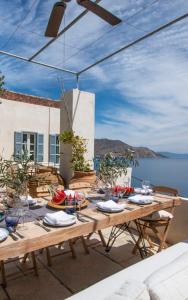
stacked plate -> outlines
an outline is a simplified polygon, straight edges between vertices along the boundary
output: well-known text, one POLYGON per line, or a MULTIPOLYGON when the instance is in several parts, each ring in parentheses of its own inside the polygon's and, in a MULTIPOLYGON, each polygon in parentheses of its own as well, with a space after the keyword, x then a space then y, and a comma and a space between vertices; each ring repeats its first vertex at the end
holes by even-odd
POLYGON ((43 221, 46 225, 48 225, 56 227, 63 227, 70 226, 76 223, 76 217, 72 215, 70 215, 62 211, 58 211, 60 212, 51 213, 47 213, 44 218, 43 221))
POLYGON ((0 242, 1 242, 5 240, 7 239, 5 238, 7 238, 9 234, 8 230, 4 228, 0 228, 0 242))
POLYGON ((118 204, 113 201, 114 200, 109 200, 107 201, 102 201, 97 203, 96 205, 97 209, 104 212, 108 212, 112 213, 119 212, 123 211, 125 207, 125 204, 118 204))
POLYGON ((152 203, 154 199, 153 200, 153 196, 141 195, 137 194, 139 195, 135 195, 128 198, 129 201, 133 203, 143 205, 150 204, 152 203))
POLYGON ((35 205, 37 203, 36 199, 34 199, 29 195, 27 196, 20 196, 20 198, 22 205, 26 206, 29 205, 35 205))
POLYGON ((152 189, 147 189, 147 190, 140 188, 134 188, 134 192, 138 194, 146 195, 150 195, 153 191, 152 189))

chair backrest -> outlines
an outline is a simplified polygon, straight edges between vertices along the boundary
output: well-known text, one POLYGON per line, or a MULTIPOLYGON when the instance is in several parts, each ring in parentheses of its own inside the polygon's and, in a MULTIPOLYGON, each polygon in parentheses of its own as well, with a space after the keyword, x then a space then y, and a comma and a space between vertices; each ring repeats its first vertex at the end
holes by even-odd
POLYGON ((161 193, 174 196, 178 196, 178 190, 170 187, 164 186, 154 186, 153 189, 154 192, 161 193))

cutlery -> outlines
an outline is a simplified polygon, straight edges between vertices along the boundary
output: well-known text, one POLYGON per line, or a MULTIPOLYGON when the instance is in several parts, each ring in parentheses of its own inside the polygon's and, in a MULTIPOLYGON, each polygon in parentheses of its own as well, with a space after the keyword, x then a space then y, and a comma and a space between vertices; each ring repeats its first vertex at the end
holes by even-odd
POLYGON ((89 222, 89 220, 87 220, 79 215, 77 212, 76 214, 75 214, 78 220, 84 223, 87 222, 89 222))
POLYGON ((102 214, 106 216, 110 216, 111 215, 107 213, 99 210, 97 210, 97 212, 102 214))
POLYGON ((38 221, 34 221, 34 224, 41 227, 42 228, 48 232, 49 232, 52 230, 48 228, 42 224, 38 221))
POLYGON ((135 208, 129 207, 125 207, 125 211, 126 210, 132 211, 136 209, 135 208))
POLYGON ((7 229, 9 232, 10 237, 15 241, 19 240, 18 239, 18 237, 16 237, 13 233, 11 228, 7 227, 7 229))
POLYGON ((24 236, 16 230, 15 229, 14 234, 15 234, 22 239, 24 238, 24 236))
POLYGON ((153 200, 153 202, 160 204, 163 203, 161 201, 157 200, 153 200))

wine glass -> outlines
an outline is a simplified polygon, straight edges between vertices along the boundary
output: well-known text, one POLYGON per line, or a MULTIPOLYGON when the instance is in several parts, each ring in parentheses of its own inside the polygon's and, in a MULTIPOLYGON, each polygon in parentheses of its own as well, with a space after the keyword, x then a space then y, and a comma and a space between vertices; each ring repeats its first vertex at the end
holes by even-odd
POLYGON ((150 181, 148 180, 143 180, 142 183, 142 187, 144 191, 144 194, 148 194, 150 186, 150 181))
POLYGON ((11 208, 13 209, 7 209, 5 212, 5 222, 8 229, 15 230, 16 226, 17 226, 19 221, 19 217, 18 210, 16 209, 11 208))

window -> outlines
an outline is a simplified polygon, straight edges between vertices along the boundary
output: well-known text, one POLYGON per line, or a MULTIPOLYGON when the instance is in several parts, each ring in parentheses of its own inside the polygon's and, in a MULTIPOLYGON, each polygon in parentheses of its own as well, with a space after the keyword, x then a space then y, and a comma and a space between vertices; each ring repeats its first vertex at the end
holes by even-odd
POLYGON ((14 142, 14 155, 18 157, 19 156, 25 151, 27 151, 28 155, 30 156, 31 160, 39 162, 43 162, 43 156, 44 148, 43 144, 44 142, 44 138, 43 134, 34 133, 26 132, 15 132, 14 137, 15 135, 14 142))
POLYGON ((59 164, 60 149, 59 148, 59 135, 57 134, 52 134, 54 135, 50 135, 50 139, 49 143, 50 141, 49 150, 49 161, 56 164, 59 164))

